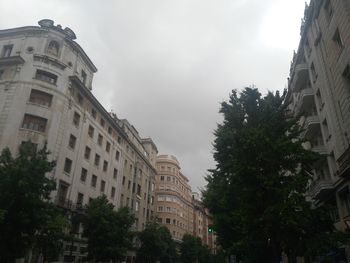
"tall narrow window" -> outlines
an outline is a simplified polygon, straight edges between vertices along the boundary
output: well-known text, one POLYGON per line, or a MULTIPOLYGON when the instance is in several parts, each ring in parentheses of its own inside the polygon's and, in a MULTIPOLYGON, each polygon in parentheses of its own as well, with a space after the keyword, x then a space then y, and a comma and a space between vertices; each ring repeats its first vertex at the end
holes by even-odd
POLYGON ((64 172, 68 173, 69 174, 70 174, 72 166, 72 160, 71 160, 67 158, 65 160, 64 168, 64 172))
POLYGON ((339 28, 338 30, 337 28, 333 36, 332 40, 333 40, 338 51, 342 50, 344 45, 340 34, 339 32, 339 28))
POLYGON ((100 160, 100 155, 96 154, 95 157, 94 164, 97 166, 99 166, 100 160))
POLYGON ((331 18, 333 14, 333 8, 330 0, 327 0, 325 3, 324 7, 326 15, 328 20, 330 21, 331 18))
POLYGON ((35 79, 39 80, 52 84, 56 85, 57 81, 57 77, 56 75, 46 71, 41 70, 37 70, 36 72, 35 79))
POLYGON ((97 176, 96 175, 92 175, 91 182, 91 187, 92 187, 96 188, 97 182, 97 176))
POLYGON ((310 67, 312 78, 314 82, 315 82, 318 76, 316 72, 316 70, 313 62, 310 67))
POLYGON ((91 150, 92 149, 87 146, 85 147, 84 158, 88 160, 90 159, 91 150))
POLYGON ((68 144, 69 148, 74 149, 75 147, 77 138, 73 135, 71 134, 69 139, 69 143, 68 144))
POLYGON ((89 137, 92 138, 93 138, 94 134, 94 128, 90 125, 89 124, 88 133, 89 137))
POLYGON ((108 152, 109 154, 110 150, 111 144, 108 142, 106 144, 106 152, 108 152))
POLYGON ((82 182, 86 182, 87 176, 87 169, 83 168, 82 168, 81 172, 80 179, 82 182))
POLYGON ((80 115, 76 112, 74 112, 73 119, 73 124, 78 127, 80 122, 80 115))
POLYGON ((105 189, 106 182, 103 180, 101 180, 100 191, 100 192, 104 193, 105 189))
POLYGON ((58 56, 59 52, 59 46, 58 42, 53 40, 52 42, 51 40, 48 46, 47 53, 55 56, 58 56))
POLYGON ((116 152, 115 158, 118 162, 119 161, 120 153, 118 150, 116 152))
POLYGON ((22 128, 36 131, 41 132, 45 132, 47 123, 47 119, 32 115, 28 114, 26 114, 25 113, 24 118, 22 125, 22 128))
POLYGON ((98 136, 98 145, 101 146, 102 146, 103 141, 103 137, 100 133, 98 136))
POLYGON ((84 70, 81 71, 81 76, 83 84, 86 85, 87 74, 86 74, 84 70))
POLYGON ((32 89, 31 92, 29 100, 32 103, 48 107, 52 106, 51 105, 52 100, 53 96, 52 95, 45 92, 34 89, 32 89))
POLYGON ((116 169, 114 169, 113 176, 114 179, 116 179, 118 174, 118 170, 116 169))
POLYGON ((5 45, 3 48, 2 54, 1 57, 9 57, 11 56, 12 48, 13 50, 13 45, 5 45))
POLYGON ((104 161, 103 166, 103 171, 106 172, 108 168, 108 162, 106 161, 104 161))
MULTIPOLYGON (((115 196, 115 187, 112 187, 111 190, 111 198, 114 198, 115 196)), ((122 202, 122 201, 121 200, 121 202, 122 202)), ((122 204, 121 203, 121 205, 122 205, 122 204)))

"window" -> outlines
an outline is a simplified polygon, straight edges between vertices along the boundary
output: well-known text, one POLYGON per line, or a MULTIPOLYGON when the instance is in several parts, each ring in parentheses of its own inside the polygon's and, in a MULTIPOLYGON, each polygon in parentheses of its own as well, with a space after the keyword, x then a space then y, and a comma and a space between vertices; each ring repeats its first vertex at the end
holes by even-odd
POLYGON ((120 202, 121 208, 123 206, 124 200, 124 196, 125 195, 121 194, 120 202))
POLYGON ((157 221, 160 223, 162 223, 162 218, 157 218, 157 221))
POLYGON ((47 53, 55 56, 58 56, 59 52, 59 45, 57 41, 51 41, 48 46, 47 53))
POLYGON ((118 162, 119 161, 120 153, 118 150, 116 152, 115 158, 118 162))
POLYGON ((138 201, 136 201, 135 204, 135 210, 136 212, 139 211, 140 202, 138 201))
POLYGON ((115 187, 112 187, 111 190, 111 198, 114 198, 115 196, 115 190, 116 192, 115 187))
POLYGON ((164 176, 160 176, 160 180, 163 181, 164 181, 164 176))
POLYGON ((13 50, 13 45, 5 45, 3 48, 2 54, 1 56, 2 58, 6 57, 10 57, 11 56, 12 48, 13 50))
POLYGON ((96 119, 97 114, 96 110, 92 108, 91 110, 91 114, 94 119, 96 119))
POLYGON ((92 149, 87 146, 85 147, 84 158, 88 160, 90 159, 91 150, 92 149))
POLYGON ((131 181, 129 179, 128 184, 128 189, 130 189, 131 185, 131 181))
POLYGON ((76 148, 75 147, 77 138, 73 135, 71 133, 69 140, 68 146, 72 149, 76 148))
POLYGON ((40 91, 32 88, 29 100, 32 103, 48 107, 52 106, 51 105, 52 100, 53 96, 52 95, 45 92, 40 91))
POLYGON ((83 204, 84 194, 80 193, 78 193, 77 199, 77 203, 78 205, 82 205, 83 204))
POLYGON ((64 172, 70 174, 72 167, 72 160, 71 160, 67 158, 65 160, 64 168, 64 172))
POLYGON ((32 115, 28 114, 26 114, 25 113, 24 118, 22 125, 22 128, 36 131, 41 132, 45 132, 46 129, 47 119, 32 115))
POLYGON ((141 185, 138 184, 137 187, 137 195, 141 196, 141 185))
POLYGON ((103 141, 103 137, 100 133, 98 136, 98 145, 102 146, 103 141))
POLYGON ((312 78, 314 82, 315 82, 318 76, 315 69, 314 63, 312 63, 310 67, 312 78))
POLYGON ((110 127, 108 127, 108 133, 111 134, 112 134, 112 128, 110 127))
POLYGON ((4 78, 3 77, 5 70, 0 70, 0 80, 4 78))
POLYGON ((119 135, 117 139, 118 144, 121 144, 121 137, 119 135))
POLYGON ((122 185, 125 185, 125 176, 123 176, 122 183, 122 185))
POLYGON ((92 175, 91 182, 91 187, 92 187, 96 188, 97 182, 97 176, 96 175, 92 175))
POLYGON ((76 112, 74 112, 73 119, 73 124, 78 127, 80 122, 80 115, 76 112))
POLYGON ((108 168, 108 162, 104 160, 103 167, 103 171, 106 172, 108 168))
POLYGON ((104 192, 105 190, 105 186, 106 182, 103 180, 101 180, 100 191, 100 192, 104 192))
POLYGON ((94 163, 96 166, 99 166, 100 160, 100 156, 97 154, 95 154, 95 158, 94 163))
POLYGON ((329 20, 330 20, 333 14, 333 8, 330 0, 327 0, 324 7, 326 15, 328 19, 329 20))
POLYGON ((103 128, 105 126, 105 122, 103 118, 101 116, 100 122, 100 124, 103 128))
POLYGON ((114 168, 113 174, 113 178, 116 179, 118 174, 118 170, 114 168))
POLYGON ((81 74, 82 82, 85 86, 86 84, 87 75, 84 70, 81 70, 81 74))
POLYGON ((167 179, 168 183, 169 182, 171 181, 171 177, 168 176, 167 179))
POLYGON ((159 212, 162 212, 163 211, 163 207, 161 206, 159 206, 158 209, 159 212))
POLYGON ((82 95, 81 95, 79 92, 77 96, 78 102, 80 105, 83 105, 83 100, 84 100, 82 95))
POLYGON ((339 32, 339 28, 338 30, 337 28, 334 34, 332 39, 334 42, 338 50, 338 51, 342 50, 344 45, 341 37, 339 32))
POLYGON ((111 144, 108 142, 106 144, 106 152, 108 152, 109 154, 110 150, 111 144))
POLYGON ((88 133, 89 137, 92 138, 93 138, 94 134, 94 128, 90 125, 89 124, 88 133))
POLYGON ((56 85, 57 81, 57 76, 49 72, 41 70, 37 70, 36 72, 35 79, 39 80, 52 84, 56 85))
POLYGON ((166 218, 166 224, 170 224, 171 222, 170 218, 166 218))
POLYGON ((84 168, 82 168, 81 172, 80 179, 82 182, 86 182, 87 176, 87 170, 84 168))

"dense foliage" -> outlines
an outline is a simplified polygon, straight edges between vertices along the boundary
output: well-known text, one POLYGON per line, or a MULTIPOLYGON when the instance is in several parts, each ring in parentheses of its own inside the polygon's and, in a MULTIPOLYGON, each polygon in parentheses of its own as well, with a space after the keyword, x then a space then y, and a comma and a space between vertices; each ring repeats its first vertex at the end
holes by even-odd
POLYGON ((214 259, 213 255, 211 255, 209 248, 205 245, 203 245, 201 240, 199 237, 195 237, 189 234, 185 234, 183 237, 182 242, 180 246, 181 257, 181 263, 206 263, 217 262, 219 261, 214 261, 214 259))
POLYGON ((65 224, 58 210, 49 202, 50 194, 55 188, 55 181, 45 175, 54 168, 55 162, 47 160, 49 153, 45 147, 39 150, 34 149, 32 144, 29 142, 21 145, 17 156, 13 157, 9 149, 5 147, 0 156, 0 258, 0 262, 14 262, 15 258, 23 257, 26 253, 26 251, 34 247, 40 253, 42 253, 44 258, 49 258, 55 254, 59 253, 65 224), (50 242, 45 237, 47 233, 52 233, 56 233, 50 237, 50 242), (53 244, 57 246, 55 249, 50 246, 53 244))
POLYGON ((171 236, 171 234, 167 227, 161 225, 154 221, 149 221, 144 230, 140 233, 138 237, 140 242, 140 247, 137 253, 138 262, 143 263, 154 263, 158 261, 162 263, 175 262, 177 256, 176 249, 176 245, 171 236))
POLYGON ((256 88, 246 88, 239 94, 233 90, 228 102, 223 102, 220 111, 223 115, 224 119, 215 132, 214 155, 217 165, 207 177, 207 187, 204 193, 204 201, 213 217, 215 230, 221 245, 228 253, 237 255, 247 263, 254 262, 276 262, 280 260, 282 251, 288 255, 291 263, 299 255, 311 256, 326 252, 340 240, 334 230, 332 221, 326 207, 313 207, 312 203, 306 200, 305 195, 310 177, 310 172, 319 156, 303 148, 300 138, 301 130, 296 120, 286 117, 282 95, 269 93, 263 98, 256 88))
POLYGON ((121 259, 124 257, 128 249, 132 247, 133 234, 131 228, 135 220, 135 219, 130 210, 126 207, 121 208, 116 211, 115 212, 113 204, 109 203, 107 198, 104 195, 91 201, 87 207, 83 219, 84 236, 88 238, 88 257, 95 262, 102 261, 113 261, 121 259))

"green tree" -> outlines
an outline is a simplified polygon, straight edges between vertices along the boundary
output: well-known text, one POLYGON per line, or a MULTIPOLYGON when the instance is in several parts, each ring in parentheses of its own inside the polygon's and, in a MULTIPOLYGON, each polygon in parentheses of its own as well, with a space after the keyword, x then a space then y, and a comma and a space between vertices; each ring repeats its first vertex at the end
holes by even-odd
POLYGON ((181 254, 180 258, 182 263, 197 263, 197 262, 199 255, 201 243, 200 239, 189 234, 185 234, 182 239, 182 242, 180 246, 180 250, 181 254))
POLYGON ((301 130, 297 123, 296 119, 286 117, 286 110, 283 104, 283 95, 269 93, 263 98, 256 88, 246 88, 239 94, 233 90, 228 102, 223 102, 220 111, 224 117, 223 123, 219 124, 215 134, 216 138, 214 144, 214 158, 217 164, 207 177, 207 187, 203 194, 205 203, 213 217, 215 231, 218 235, 218 241, 225 250, 242 258, 247 262, 276 262, 280 260, 282 250, 290 256, 291 263, 297 255, 314 255, 332 247, 339 241, 333 227, 333 223, 325 206, 315 207, 305 199, 306 188, 310 179, 310 170, 319 156, 303 148, 300 138, 301 130), (310 244, 324 244, 317 247, 310 244))
POLYGON ((140 232, 138 237, 141 244, 138 250, 137 254, 138 262, 145 263, 154 263, 158 261, 162 263, 173 262, 176 257, 176 252, 175 243, 172 239, 171 234, 167 227, 163 226, 159 224, 155 221, 149 221, 146 225, 145 229, 141 232, 140 232))
POLYGON ((55 188, 55 181, 45 176, 49 172, 54 168, 55 162, 48 160, 48 153, 46 146, 38 151, 33 149, 32 144, 29 142, 20 146, 18 156, 13 157, 9 149, 5 147, 0 156, 0 209, 1 213, 0 226, 0 262, 14 262, 14 258, 23 257, 28 249, 32 248, 37 234, 47 225, 47 213, 53 208, 49 202, 50 194, 55 188))
POLYGON ((129 209, 126 207, 121 208, 117 211, 114 210, 114 207, 107 199, 104 195, 91 201, 91 202, 86 208, 86 212, 83 221, 84 235, 88 240, 88 257, 94 261, 113 261, 121 259, 126 253, 127 249, 132 248, 132 242, 133 234, 130 229, 135 220, 129 209))
POLYGON ((61 213, 57 208, 52 206, 51 209, 49 208, 46 215, 46 222, 41 228, 35 236, 34 249, 35 254, 39 255, 40 253, 43 257, 43 262, 56 260, 59 255, 63 250, 63 241, 68 239, 68 235, 63 231, 70 227, 69 222, 66 216, 61 213))

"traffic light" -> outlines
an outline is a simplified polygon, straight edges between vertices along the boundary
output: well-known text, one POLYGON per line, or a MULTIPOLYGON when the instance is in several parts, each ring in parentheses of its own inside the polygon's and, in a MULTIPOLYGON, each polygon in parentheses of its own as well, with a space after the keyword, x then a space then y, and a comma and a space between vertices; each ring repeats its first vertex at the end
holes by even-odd
POLYGON ((208 226, 208 233, 212 233, 213 231, 213 227, 212 226, 208 226))

